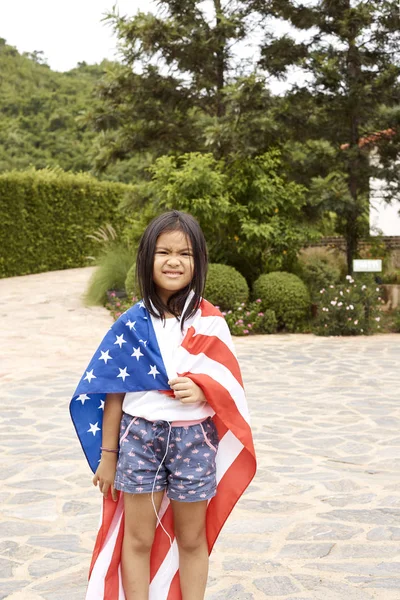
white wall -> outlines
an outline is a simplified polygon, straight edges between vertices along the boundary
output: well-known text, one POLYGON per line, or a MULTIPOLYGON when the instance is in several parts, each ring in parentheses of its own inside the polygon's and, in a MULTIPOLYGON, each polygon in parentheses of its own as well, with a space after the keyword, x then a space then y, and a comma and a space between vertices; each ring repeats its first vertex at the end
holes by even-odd
MULTIPOLYGON (((400 197, 393 198, 390 204, 384 201, 384 197, 388 187, 385 181, 378 179, 371 179, 370 186, 371 190, 370 195, 370 233, 371 235, 400 236, 400 197)), ((376 154, 371 156, 371 160, 377 160, 376 154)))

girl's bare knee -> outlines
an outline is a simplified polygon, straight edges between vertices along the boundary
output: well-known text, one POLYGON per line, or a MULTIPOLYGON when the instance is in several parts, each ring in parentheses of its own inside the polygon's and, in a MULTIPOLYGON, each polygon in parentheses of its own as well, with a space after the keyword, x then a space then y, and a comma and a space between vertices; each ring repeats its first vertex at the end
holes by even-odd
POLYGON ((137 533, 133 532, 127 532, 127 530, 124 534, 124 544, 126 549, 131 552, 135 554, 149 554, 151 550, 153 543, 154 535, 141 535, 137 533))
POLYGON ((182 551, 190 553, 199 551, 201 549, 206 545, 206 537, 204 531, 189 534, 186 532, 181 532, 180 534, 176 533, 177 542, 179 549, 182 551))

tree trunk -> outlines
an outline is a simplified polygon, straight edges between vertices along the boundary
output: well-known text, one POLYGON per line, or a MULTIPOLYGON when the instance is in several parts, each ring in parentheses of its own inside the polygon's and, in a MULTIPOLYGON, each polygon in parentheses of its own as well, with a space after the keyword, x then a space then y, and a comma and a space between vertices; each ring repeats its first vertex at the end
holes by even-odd
MULTIPOLYGON (((358 48, 356 44, 357 32, 357 25, 350 22, 348 31, 347 71, 350 141, 348 167, 348 187, 353 203, 353 207, 347 217, 346 230, 347 252, 347 263, 349 275, 353 273, 353 260, 357 252, 359 239, 357 219, 359 215, 358 205, 359 205, 360 170, 359 125, 359 103, 361 99, 358 96, 358 85, 361 74, 361 63, 358 48)), ((345 10, 350 11, 350 0, 347 0, 345 10)))
POLYGON ((225 104, 223 98, 223 90, 225 83, 225 55, 226 39, 224 35, 220 30, 223 13, 221 4, 221 0, 214 0, 214 5, 216 16, 216 27, 217 43, 216 60, 215 64, 216 68, 216 117, 222 117, 225 113, 225 104))

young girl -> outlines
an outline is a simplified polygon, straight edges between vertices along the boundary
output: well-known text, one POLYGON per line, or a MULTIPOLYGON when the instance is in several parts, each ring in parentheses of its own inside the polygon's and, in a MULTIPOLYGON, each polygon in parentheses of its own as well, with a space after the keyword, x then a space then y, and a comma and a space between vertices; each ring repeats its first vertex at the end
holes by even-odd
POLYGON ((120 317, 107 334, 89 365, 71 401, 71 416, 90 465, 95 472, 93 483, 98 486, 104 498, 102 521, 93 556, 87 595, 87 600, 203 600, 207 581, 209 555, 221 528, 233 507, 254 476, 256 463, 243 385, 228 328, 220 311, 202 298, 207 270, 207 251, 203 234, 196 220, 186 213, 170 211, 153 220, 147 228, 140 242, 137 258, 137 279, 143 299, 120 317))

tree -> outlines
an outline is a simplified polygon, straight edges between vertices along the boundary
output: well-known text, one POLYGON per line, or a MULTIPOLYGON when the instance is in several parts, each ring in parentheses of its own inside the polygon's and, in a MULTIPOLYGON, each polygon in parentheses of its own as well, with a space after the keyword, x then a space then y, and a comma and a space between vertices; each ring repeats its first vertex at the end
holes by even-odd
POLYGON ((278 37, 268 33, 263 44, 260 65, 277 77, 285 77, 290 66, 296 66, 312 77, 309 83, 295 85, 286 100, 293 115, 297 103, 308 110, 300 130, 300 141, 307 128, 307 138, 328 141, 334 153, 330 152, 329 170, 318 174, 308 182, 312 189, 323 197, 319 209, 333 209, 338 215, 338 229, 346 237, 348 270, 352 272, 352 262, 356 254, 360 236, 366 232, 369 188, 369 179, 379 171, 380 176, 397 181, 399 177, 389 163, 399 156, 400 142, 399 78, 400 72, 400 9, 397 1, 381 0, 319 0, 311 6, 299 4, 293 0, 253 0, 252 7, 264 14, 289 21, 295 28, 309 34, 308 40, 299 42, 289 35, 278 37), (393 129, 391 137, 377 136, 383 157, 381 167, 371 164, 368 157, 368 146, 364 142, 373 133, 393 129))
POLYGON ((136 185, 130 199, 130 204, 125 203, 125 209, 130 213, 135 207, 135 218, 128 233, 130 240, 135 246, 149 220, 165 210, 176 209, 190 212, 198 219, 207 239, 211 262, 225 263, 235 267, 244 275, 250 284, 262 273, 271 270, 291 268, 296 260, 297 252, 306 241, 318 236, 317 232, 310 227, 303 211, 305 203, 305 189, 294 182, 287 182, 278 151, 273 151, 253 158, 230 160, 217 160, 209 153, 190 153, 179 157, 163 156, 157 159, 151 169, 151 180, 136 185))
POLYGON ((276 134, 272 124, 268 122, 268 107, 273 102, 262 78, 254 73, 254 60, 238 62, 234 52, 235 45, 244 41, 254 25, 256 16, 245 0, 233 0, 224 3, 220 0, 214 0, 205 7, 205 3, 198 0, 161 0, 157 15, 140 13, 131 18, 120 16, 115 10, 106 18, 113 26, 118 39, 122 62, 108 70, 99 90, 99 102, 88 118, 101 134, 96 162, 99 171, 104 170, 115 161, 129 159, 136 153, 148 152, 155 157, 167 154, 182 154, 195 151, 206 152, 212 151, 216 159, 229 154, 233 148, 241 147, 252 131, 254 135, 250 142, 250 152, 264 152, 276 134))

